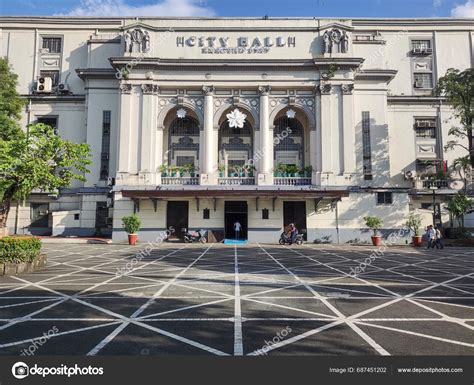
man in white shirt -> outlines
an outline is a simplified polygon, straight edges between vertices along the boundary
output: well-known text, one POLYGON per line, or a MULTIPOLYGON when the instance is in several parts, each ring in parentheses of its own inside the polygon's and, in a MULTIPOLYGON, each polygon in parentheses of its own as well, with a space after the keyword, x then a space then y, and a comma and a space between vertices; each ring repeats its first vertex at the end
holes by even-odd
POLYGON ((237 220, 234 224, 235 238, 238 239, 240 238, 241 224, 237 220))
POLYGON ((436 231, 433 227, 432 225, 429 225, 427 229, 427 236, 428 240, 427 249, 432 248, 434 248, 436 243, 436 231))

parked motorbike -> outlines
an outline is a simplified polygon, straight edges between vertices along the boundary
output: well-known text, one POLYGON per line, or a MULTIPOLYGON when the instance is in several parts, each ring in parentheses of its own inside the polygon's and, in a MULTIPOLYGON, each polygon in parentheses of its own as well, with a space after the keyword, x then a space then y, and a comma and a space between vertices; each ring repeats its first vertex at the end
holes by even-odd
POLYGON ((300 245, 302 244, 304 239, 302 234, 297 234, 294 242, 292 242, 291 237, 291 233, 290 235, 285 232, 282 232, 282 233, 279 240, 279 244, 282 245, 288 244, 290 245, 293 243, 297 243, 295 244, 300 245))
POLYGON ((187 229, 183 229, 183 234, 184 242, 189 243, 194 243, 198 242, 203 243, 207 243, 207 230, 201 229, 197 231, 193 232, 189 232, 187 229))

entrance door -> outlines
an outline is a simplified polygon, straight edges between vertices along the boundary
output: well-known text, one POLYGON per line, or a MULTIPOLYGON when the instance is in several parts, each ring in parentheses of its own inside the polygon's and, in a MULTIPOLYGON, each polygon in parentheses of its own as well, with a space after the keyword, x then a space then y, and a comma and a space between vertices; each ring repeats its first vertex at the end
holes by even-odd
POLYGON ((294 223, 299 232, 299 233, 303 233, 304 239, 307 240, 307 233, 306 228, 307 230, 306 217, 306 201, 284 201, 284 226, 291 224, 289 223, 294 223))
POLYGON ((248 224, 247 213, 248 213, 247 202, 245 201, 225 201, 225 238, 230 239, 235 239, 235 234, 233 226, 236 221, 240 222, 242 228, 240 234, 240 239, 247 239, 248 224))
POLYGON ((168 201, 167 208, 167 230, 171 227, 175 230, 174 234, 169 237, 171 238, 183 238, 183 229, 188 227, 188 223, 189 201, 168 201))

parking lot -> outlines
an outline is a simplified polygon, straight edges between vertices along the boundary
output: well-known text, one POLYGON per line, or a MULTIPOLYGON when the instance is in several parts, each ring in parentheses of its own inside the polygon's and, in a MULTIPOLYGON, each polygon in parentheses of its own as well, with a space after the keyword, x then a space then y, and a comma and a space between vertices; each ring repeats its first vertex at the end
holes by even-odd
POLYGON ((44 271, 13 277, 0 277, 0 354, 73 355, 321 355, 474 355, 474 250, 470 248, 450 248, 429 251, 405 247, 387 249, 382 255, 367 259, 375 249, 367 246, 304 245, 287 247, 272 245, 198 245, 164 244, 144 254, 145 246, 53 244, 43 246, 48 258, 48 267, 44 271))

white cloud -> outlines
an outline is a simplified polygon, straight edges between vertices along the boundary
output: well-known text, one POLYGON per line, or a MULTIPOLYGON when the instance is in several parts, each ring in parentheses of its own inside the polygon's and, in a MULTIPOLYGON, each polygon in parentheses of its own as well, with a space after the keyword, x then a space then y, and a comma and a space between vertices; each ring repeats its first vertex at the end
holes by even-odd
POLYGON ((198 0, 167 0, 157 1, 149 5, 137 6, 130 5, 121 0, 81 0, 80 5, 61 15, 62 16, 146 16, 183 16, 214 16, 215 12, 212 8, 205 6, 206 2, 198 0))
POLYGON ((474 0, 468 0, 465 4, 456 6, 452 9, 451 14, 452 17, 463 18, 474 18, 474 0))
POLYGON ((442 3, 442 0, 433 0, 433 6, 434 8, 438 8, 441 7, 442 3))

